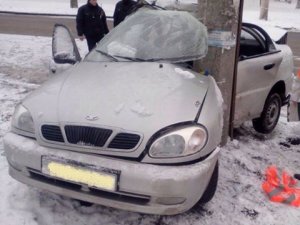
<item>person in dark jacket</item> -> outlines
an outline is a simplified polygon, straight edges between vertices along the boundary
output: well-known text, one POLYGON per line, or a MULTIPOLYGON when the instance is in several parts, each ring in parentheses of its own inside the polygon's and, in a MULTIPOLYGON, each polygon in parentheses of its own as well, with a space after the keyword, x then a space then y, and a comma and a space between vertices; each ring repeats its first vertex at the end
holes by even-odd
POLYGON ((138 3, 132 0, 120 0, 116 5, 113 17, 114 17, 114 27, 115 27, 125 19, 125 17, 131 13, 132 8, 138 3))
POLYGON ((84 38, 86 38, 89 50, 90 52, 96 45, 96 43, 100 41, 109 31, 106 21, 106 16, 104 10, 97 4, 97 0, 88 0, 87 4, 84 5, 79 8, 78 11, 76 19, 77 31, 80 40, 84 40, 84 38))

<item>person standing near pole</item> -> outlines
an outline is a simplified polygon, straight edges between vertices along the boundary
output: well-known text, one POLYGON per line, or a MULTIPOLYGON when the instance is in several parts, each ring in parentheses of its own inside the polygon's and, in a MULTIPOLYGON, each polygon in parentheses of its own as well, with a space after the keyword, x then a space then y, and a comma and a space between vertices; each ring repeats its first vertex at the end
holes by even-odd
POLYGON ((89 51, 91 51, 96 45, 96 43, 100 41, 109 31, 106 21, 106 16, 104 10, 97 4, 97 0, 88 0, 87 3, 79 8, 78 11, 76 19, 76 26, 78 35, 80 39, 80 40, 84 40, 86 38, 88 46, 89 51))
POLYGON ((138 3, 132 0, 120 0, 116 5, 113 17, 114 17, 114 27, 115 27, 125 19, 131 12, 132 8, 138 3))

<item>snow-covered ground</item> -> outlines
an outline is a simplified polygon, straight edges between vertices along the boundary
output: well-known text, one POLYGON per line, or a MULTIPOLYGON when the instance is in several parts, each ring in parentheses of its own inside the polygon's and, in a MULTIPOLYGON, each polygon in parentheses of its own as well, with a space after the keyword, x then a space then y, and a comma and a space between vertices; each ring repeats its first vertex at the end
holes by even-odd
POLYGON ((288 29, 295 29, 300 30, 300 9, 296 9, 296 0, 292 0, 292 3, 288 3, 283 0, 270 0, 269 8, 268 21, 259 20, 259 4, 260 0, 244 0, 244 5, 243 20, 246 21, 259 24, 264 23, 270 25, 288 29))
MULTIPOLYGON (((214 199, 206 205, 196 207, 188 212, 175 216, 161 216, 147 215, 108 208, 103 206, 96 205, 89 207, 81 206, 77 201, 33 188, 20 183, 9 177, 8 172, 8 166, 2 144, 2 137, 8 131, 14 107, 23 97, 39 86, 38 84, 33 84, 29 81, 41 82, 51 76, 59 76, 59 74, 53 75, 45 75, 43 79, 36 78, 32 79, 29 74, 35 75, 36 71, 47 74, 48 64, 51 57, 50 45, 52 41, 48 38, 0 34, 0 156, 0 194, 1 198, 0 209, 0 224, 11 225, 65 225, 69 224, 76 225, 110 225, 114 224, 133 225, 198 225, 203 224, 224 225, 298 225, 300 220, 300 209, 282 204, 271 203, 261 189, 264 171, 268 165, 276 165, 292 173, 300 170, 300 150, 299 145, 293 145, 287 140, 292 137, 299 137, 300 131, 300 123, 288 123, 286 117, 286 109, 284 108, 278 127, 271 135, 258 135, 248 123, 244 124, 240 129, 236 130, 236 139, 228 143, 222 150, 220 161, 220 178, 217 192, 214 199), (23 76, 25 71, 27 75, 23 76)), ((81 48, 81 52, 86 51, 86 46, 81 48)))
MULTIPOLYGON (((47 80, 52 74, 49 68, 51 66, 52 54, 52 42, 51 38, 15 35, 14 36, 8 35, 0 35, 0 56, 2 60, 0 62, 0 73, 8 74, 13 77, 17 79, 25 80, 29 82, 36 83, 41 83, 47 80)), ((78 48, 81 50, 82 57, 87 53, 87 46, 86 41, 81 41, 78 39, 76 39, 78 48)), ((63 69, 66 67, 64 66, 59 66, 58 69, 63 69)), ((60 70, 56 72, 60 73, 60 70)))

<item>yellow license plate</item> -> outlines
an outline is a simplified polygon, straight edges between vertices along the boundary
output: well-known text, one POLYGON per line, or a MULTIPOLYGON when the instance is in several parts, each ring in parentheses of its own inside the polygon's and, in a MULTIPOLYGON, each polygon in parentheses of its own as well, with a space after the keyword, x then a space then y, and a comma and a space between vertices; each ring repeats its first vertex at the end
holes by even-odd
POLYGON ((82 166, 76 166, 62 162, 47 160, 43 160, 43 167, 42 172, 56 178, 77 183, 83 184, 88 186, 111 191, 116 191, 117 181, 117 175, 95 170, 89 168, 85 168, 82 166))

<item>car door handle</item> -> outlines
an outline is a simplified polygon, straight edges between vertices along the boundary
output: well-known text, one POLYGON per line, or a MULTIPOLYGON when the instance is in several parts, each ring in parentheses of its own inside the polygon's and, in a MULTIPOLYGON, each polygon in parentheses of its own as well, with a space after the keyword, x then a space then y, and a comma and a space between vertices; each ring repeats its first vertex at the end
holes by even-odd
POLYGON ((264 70, 268 70, 272 69, 275 65, 275 63, 271 63, 273 64, 268 64, 264 66, 264 70))

